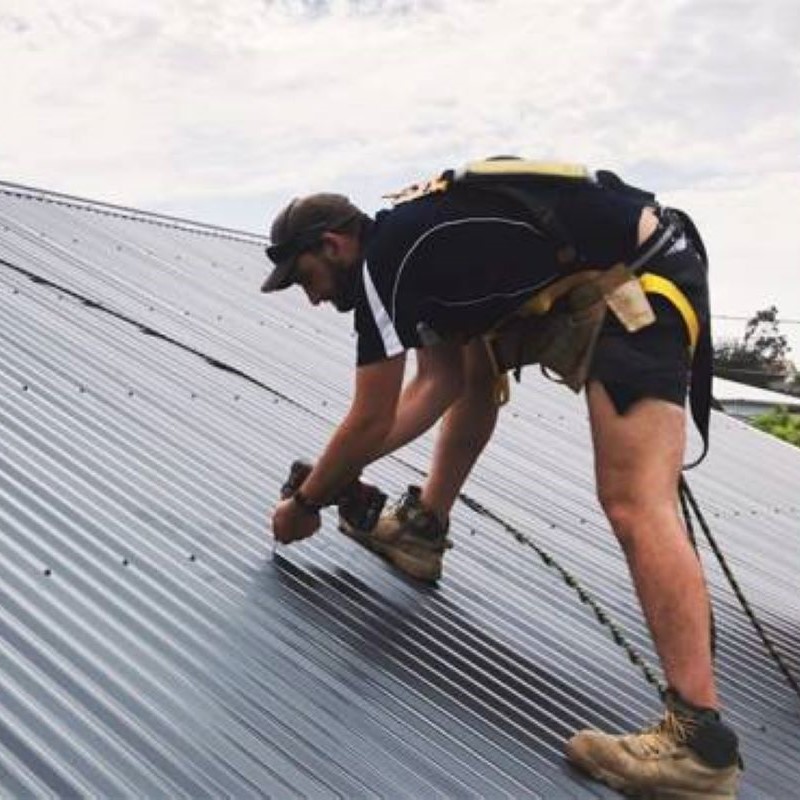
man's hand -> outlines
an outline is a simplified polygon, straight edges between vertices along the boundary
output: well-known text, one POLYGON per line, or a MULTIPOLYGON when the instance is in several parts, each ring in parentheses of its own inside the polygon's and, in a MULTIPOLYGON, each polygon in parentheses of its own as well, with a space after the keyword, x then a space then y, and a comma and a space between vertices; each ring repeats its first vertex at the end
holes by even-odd
POLYGON ((321 522, 319 512, 313 513, 303 508, 290 498, 278 503, 274 510, 272 518, 272 528, 275 539, 280 543, 285 544, 311 536, 319 529, 321 522))

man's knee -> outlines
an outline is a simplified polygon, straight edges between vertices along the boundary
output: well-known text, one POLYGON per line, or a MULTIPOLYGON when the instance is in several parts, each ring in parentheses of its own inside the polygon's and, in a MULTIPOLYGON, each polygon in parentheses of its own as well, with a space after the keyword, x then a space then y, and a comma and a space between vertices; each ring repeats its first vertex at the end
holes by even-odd
POLYGON ((600 484, 598 488, 598 499, 614 533, 622 546, 626 550, 635 543, 638 536, 645 534, 647 530, 652 529, 659 506, 657 499, 629 484, 611 486, 600 484))
POLYGON ((602 508, 620 544, 626 552, 632 549, 641 537, 658 536, 660 531, 671 527, 673 522, 679 517, 674 497, 647 488, 628 485, 620 487, 598 487, 598 497, 602 508))
POLYGON ((598 489, 598 499, 605 514, 615 532, 625 531, 634 526, 643 512, 640 504, 628 488, 619 489, 601 486, 598 489))

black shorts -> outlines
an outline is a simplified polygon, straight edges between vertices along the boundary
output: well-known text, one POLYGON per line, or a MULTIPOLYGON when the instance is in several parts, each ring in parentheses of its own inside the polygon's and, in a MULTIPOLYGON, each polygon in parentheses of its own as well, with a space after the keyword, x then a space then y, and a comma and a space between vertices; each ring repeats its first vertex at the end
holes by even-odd
MULTIPOLYGON (((597 380, 603 384, 619 414, 623 414, 638 400, 649 397, 661 399, 681 406, 685 403, 690 379, 691 365, 690 338, 684 318, 673 304, 663 296, 651 294, 649 298, 656 316, 656 322, 635 333, 627 332, 613 313, 609 312, 599 337, 589 372, 589 380, 597 380)), ((694 308, 701 328, 709 323, 709 309, 706 265, 687 237, 683 236, 667 253, 656 258, 642 270, 668 278, 679 287, 694 308)))

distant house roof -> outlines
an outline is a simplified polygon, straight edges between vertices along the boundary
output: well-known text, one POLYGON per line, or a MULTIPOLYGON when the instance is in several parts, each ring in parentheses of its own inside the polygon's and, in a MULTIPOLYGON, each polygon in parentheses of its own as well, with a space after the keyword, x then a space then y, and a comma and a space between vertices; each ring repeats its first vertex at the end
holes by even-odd
POLYGON ((713 384, 713 395, 726 412, 741 418, 749 418, 766 412, 773 408, 784 407, 792 411, 800 410, 800 397, 761 388, 726 379, 715 377, 713 384))
MULTIPOLYGON (((0 791, 9 796, 194 797, 610 797, 614 794, 572 772, 562 760, 563 739, 586 723, 625 731, 660 711, 657 693, 630 656, 656 662, 621 555, 594 498, 588 427, 583 401, 533 373, 526 374, 452 517, 453 548, 438 587, 421 589, 338 533, 330 511, 318 536, 271 554, 267 517, 292 458, 317 454, 348 405, 353 358, 349 319, 320 309, 311 314, 295 291, 264 297, 258 290, 266 269, 260 237, 5 184, 0 191, 0 791), (576 583, 615 626, 614 636, 570 584, 576 583)), ((800 669, 800 453, 728 417, 713 414, 711 456, 689 479, 719 541, 762 623, 796 674, 800 669)), ((742 735, 746 766, 741 798, 791 797, 800 781, 800 706, 743 615, 709 549, 702 546, 718 629, 718 675, 729 717, 742 735)), ((395 495, 423 474, 432 444, 427 437, 369 469, 368 476, 395 495)))

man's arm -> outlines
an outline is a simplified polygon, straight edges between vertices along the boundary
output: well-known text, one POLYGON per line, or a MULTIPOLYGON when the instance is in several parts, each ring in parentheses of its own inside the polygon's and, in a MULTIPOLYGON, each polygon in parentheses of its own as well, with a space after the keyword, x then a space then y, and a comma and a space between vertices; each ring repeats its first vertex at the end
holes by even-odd
POLYGON ((398 405, 392 428, 384 441, 380 456, 387 455, 423 434, 434 424, 461 395, 464 385, 464 373, 463 346, 458 343, 443 343, 438 345, 416 350, 417 368, 415 377, 404 389, 398 405))
POLYGON ((364 466, 378 458, 384 452, 384 444, 393 426, 403 378, 406 357, 403 353, 392 358, 372 364, 360 367, 356 371, 356 381, 354 397, 349 412, 337 429, 312 472, 301 487, 303 493, 312 500, 329 501, 359 475, 364 466))
MULTIPOLYGON (((338 427, 311 473, 299 489, 303 496, 311 504, 324 504, 332 501, 340 491, 359 475, 364 466, 383 454, 385 441, 393 426, 404 373, 405 352, 392 358, 358 368, 356 372, 356 382, 354 398, 347 416, 338 427)), ((278 541, 287 542, 313 535, 319 525, 319 517, 290 499, 279 503, 273 516, 273 531, 278 541)))

